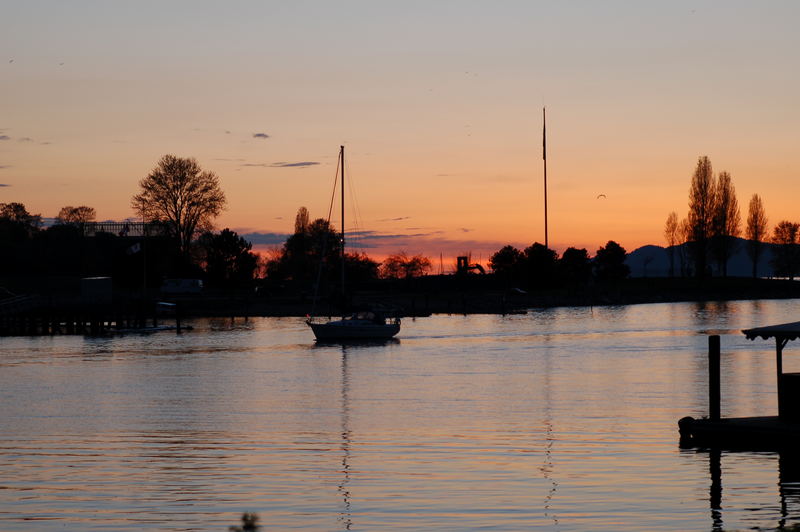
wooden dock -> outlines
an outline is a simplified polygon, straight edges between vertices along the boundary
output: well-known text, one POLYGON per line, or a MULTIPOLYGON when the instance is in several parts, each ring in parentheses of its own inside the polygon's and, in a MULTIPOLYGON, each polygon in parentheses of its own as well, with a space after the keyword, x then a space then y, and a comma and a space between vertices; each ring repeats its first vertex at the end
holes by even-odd
POLYGON ((748 339, 776 339, 776 390, 778 398, 778 415, 741 418, 720 418, 720 336, 710 336, 708 353, 709 373, 709 417, 698 419, 684 416, 678 423, 681 447, 706 447, 736 450, 782 450, 795 449, 800 435, 800 373, 783 373, 783 350, 787 343, 800 337, 800 322, 756 328, 742 331, 748 339))
POLYGON ((800 424, 792 422, 781 421, 778 416, 762 416, 764 417, 726 418, 715 420, 706 418, 700 419, 685 417, 678 421, 680 436, 680 445, 685 448, 700 447, 711 447, 732 450, 772 450, 777 451, 791 448, 796 449, 798 438, 800 438, 800 424))

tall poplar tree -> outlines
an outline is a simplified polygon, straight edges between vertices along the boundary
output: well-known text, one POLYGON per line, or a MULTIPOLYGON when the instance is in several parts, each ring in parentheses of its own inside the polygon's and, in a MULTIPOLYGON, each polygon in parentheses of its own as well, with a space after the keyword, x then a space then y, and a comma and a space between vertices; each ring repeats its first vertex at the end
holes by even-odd
POLYGON ((746 227, 747 249, 748 254, 752 262, 752 274, 753 278, 757 278, 757 273, 758 263, 764 249, 764 243, 768 236, 768 219, 761 199, 757 194, 753 194, 749 204, 748 215, 746 227))
POLYGON ((692 179, 690 188, 688 220, 690 235, 690 240, 689 244, 695 267, 696 276, 702 278, 706 276, 707 260, 709 249, 709 243, 712 233, 715 198, 715 186, 711 162, 707 156, 701 156, 698 160, 692 179))

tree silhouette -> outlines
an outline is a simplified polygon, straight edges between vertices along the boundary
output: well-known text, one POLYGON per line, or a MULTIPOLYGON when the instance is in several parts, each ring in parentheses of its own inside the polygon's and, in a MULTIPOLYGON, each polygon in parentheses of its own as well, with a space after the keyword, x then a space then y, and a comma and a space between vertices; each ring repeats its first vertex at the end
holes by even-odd
POLYGON ((279 264, 273 271, 280 272, 278 276, 299 281, 311 281, 315 279, 322 262, 326 264, 325 273, 329 277, 336 272, 340 272, 341 239, 334 226, 324 219, 319 218, 307 224, 304 230, 295 233, 288 238, 284 245, 279 264))
POLYGON ((495 275, 506 280, 518 279, 523 268, 524 254, 518 249, 510 245, 506 245, 492 255, 489 261, 489 265, 492 269, 495 275))
POLYGON ((421 255, 408 256, 405 251, 400 251, 399 253, 389 256, 381 263, 380 270, 381 277, 385 278, 402 279, 409 279, 422 276, 428 272, 431 268, 431 263, 429 259, 421 255))
POLYGON ((767 225, 768 221, 763 204, 760 197, 755 193, 751 199, 749 204, 747 224, 746 228, 747 248, 747 252, 752 262, 752 274, 753 278, 757 278, 757 267, 764 248, 764 242, 768 236, 768 229, 767 225))
POLYGON ((727 277, 727 265, 728 261, 735 251, 736 242, 735 238, 739 236, 740 232, 741 216, 735 192, 729 172, 721 172, 716 181, 714 197, 712 223, 711 252, 717 262, 718 270, 723 277, 727 277))
POLYGON ((86 206, 80 206, 76 207, 70 206, 64 206, 59 212, 56 218, 57 223, 62 224, 73 224, 91 222, 95 220, 96 216, 96 212, 94 208, 86 206))
POLYGON ((209 171, 203 171, 194 158, 181 158, 169 154, 163 156, 148 176, 141 180, 139 184, 141 191, 133 197, 131 204, 133 209, 143 218, 149 221, 161 221, 165 223, 171 236, 175 239, 182 254, 187 255, 192 241, 198 233, 212 230, 212 220, 220 214, 226 203, 225 195, 220 187, 217 175, 209 171))
POLYGON ((800 264, 800 246, 798 246, 798 237, 800 237, 800 224, 791 222, 785 220, 780 222, 775 226, 772 241, 777 246, 774 253, 772 264, 774 271, 777 276, 789 277, 791 281, 798 272, 798 267, 800 264))
POLYGON ((561 277, 568 283, 572 285, 578 285, 585 284, 591 277, 592 268, 590 259, 586 249, 580 249, 569 247, 564 252, 558 262, 558 266, 561 277))
POLYGON ((233 231, 226 228, 218 234, 206 233, 199 238, 198 243, 205 255, 205 268, 208 279, 212 285, 228 287, 247 284, 251 282, 257 265, 257 257, 251 250, 253 245, 233 231))
POLYGON ((689 243, 695 266, 695 274, 701 278, 706 276, 709 241, 712 234, 715 199, 715 186, 711 163, 707 156, 701 156, 698 161, 692 179, 690 188, 688 221, 690 230, 690 239, 689 243))
POLYGON ((675 247, 678 243, 679 239, 679 225, 677 213, 673 211, 668 216, 665 225, 664 235, 667 243, 667 251, 669 262, 669 276, 674 278, 674 263, 675 247))
POLYGON ((593 262, 596 276, 598 280, 608 281, 611 280, 620 280, 626 278, 630 273, 630 268, 624 262, 627 254, 625 249, 614 241, 608 241, 606 245, 598 249, 593 262))
POLYGON ((529 286, 534 287, 538 287, 546 285, 553 282, 556 277, 556 265, 558 257, 556 252, 537 242, 525 249, 523 253, 525 257, 524 266, 529 286))

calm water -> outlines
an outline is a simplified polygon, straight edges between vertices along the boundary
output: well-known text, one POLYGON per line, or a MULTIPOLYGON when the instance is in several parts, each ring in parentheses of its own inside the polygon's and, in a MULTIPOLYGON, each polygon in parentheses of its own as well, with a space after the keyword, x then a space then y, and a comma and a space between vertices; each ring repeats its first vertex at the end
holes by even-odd
MULTIPOLYGON (((517 316, 437 316, 405 322, 398 342, 367 346, 316 346, 301 319, 196 320, 194 332, 95 338, 72 337, 2 338, 0 352, 0 530, 228 530, 245 510, 257 512, 265 529, 369 530, 392 529, 429 530, 698 530, 772 527, 800 522, 800 490, 787 458, 773 453, 722 453, 721 510, 713 510, 709 453, 679 450, 676 422, 681 416, 706 414, 706 334, 723 334, 723 416, 775 413, 773 344, 746 341, 738 329, 800 319, 800 300, 706 304, 673 304, 543 310, 517 316)), ((800 371, 800 360, 788 348, 785 371, 800 371)))

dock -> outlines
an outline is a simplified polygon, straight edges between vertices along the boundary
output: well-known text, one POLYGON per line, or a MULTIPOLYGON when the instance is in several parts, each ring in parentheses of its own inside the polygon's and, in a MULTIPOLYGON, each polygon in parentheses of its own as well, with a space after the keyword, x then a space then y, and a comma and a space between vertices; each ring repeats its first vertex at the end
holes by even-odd
POLYGON ((742 330, 747 339, 754 340, 758 338, 775 340, 776 350, 776 390, 778 398, 778 415, 740 418, 721 418, 720 413, 720 345, 719 336, 715 335, 709 337, 708 361, 709 365, 709 417, 699 419, 685 417, 679 420, 680 445, 685 448, 700 447, 722 448, 733 450, 776 450, 796 448, 797 439, 800 435, 800 373, 783 373, 783 351, 788 343, 800 337, 800 321, 782 324, 742 330))

